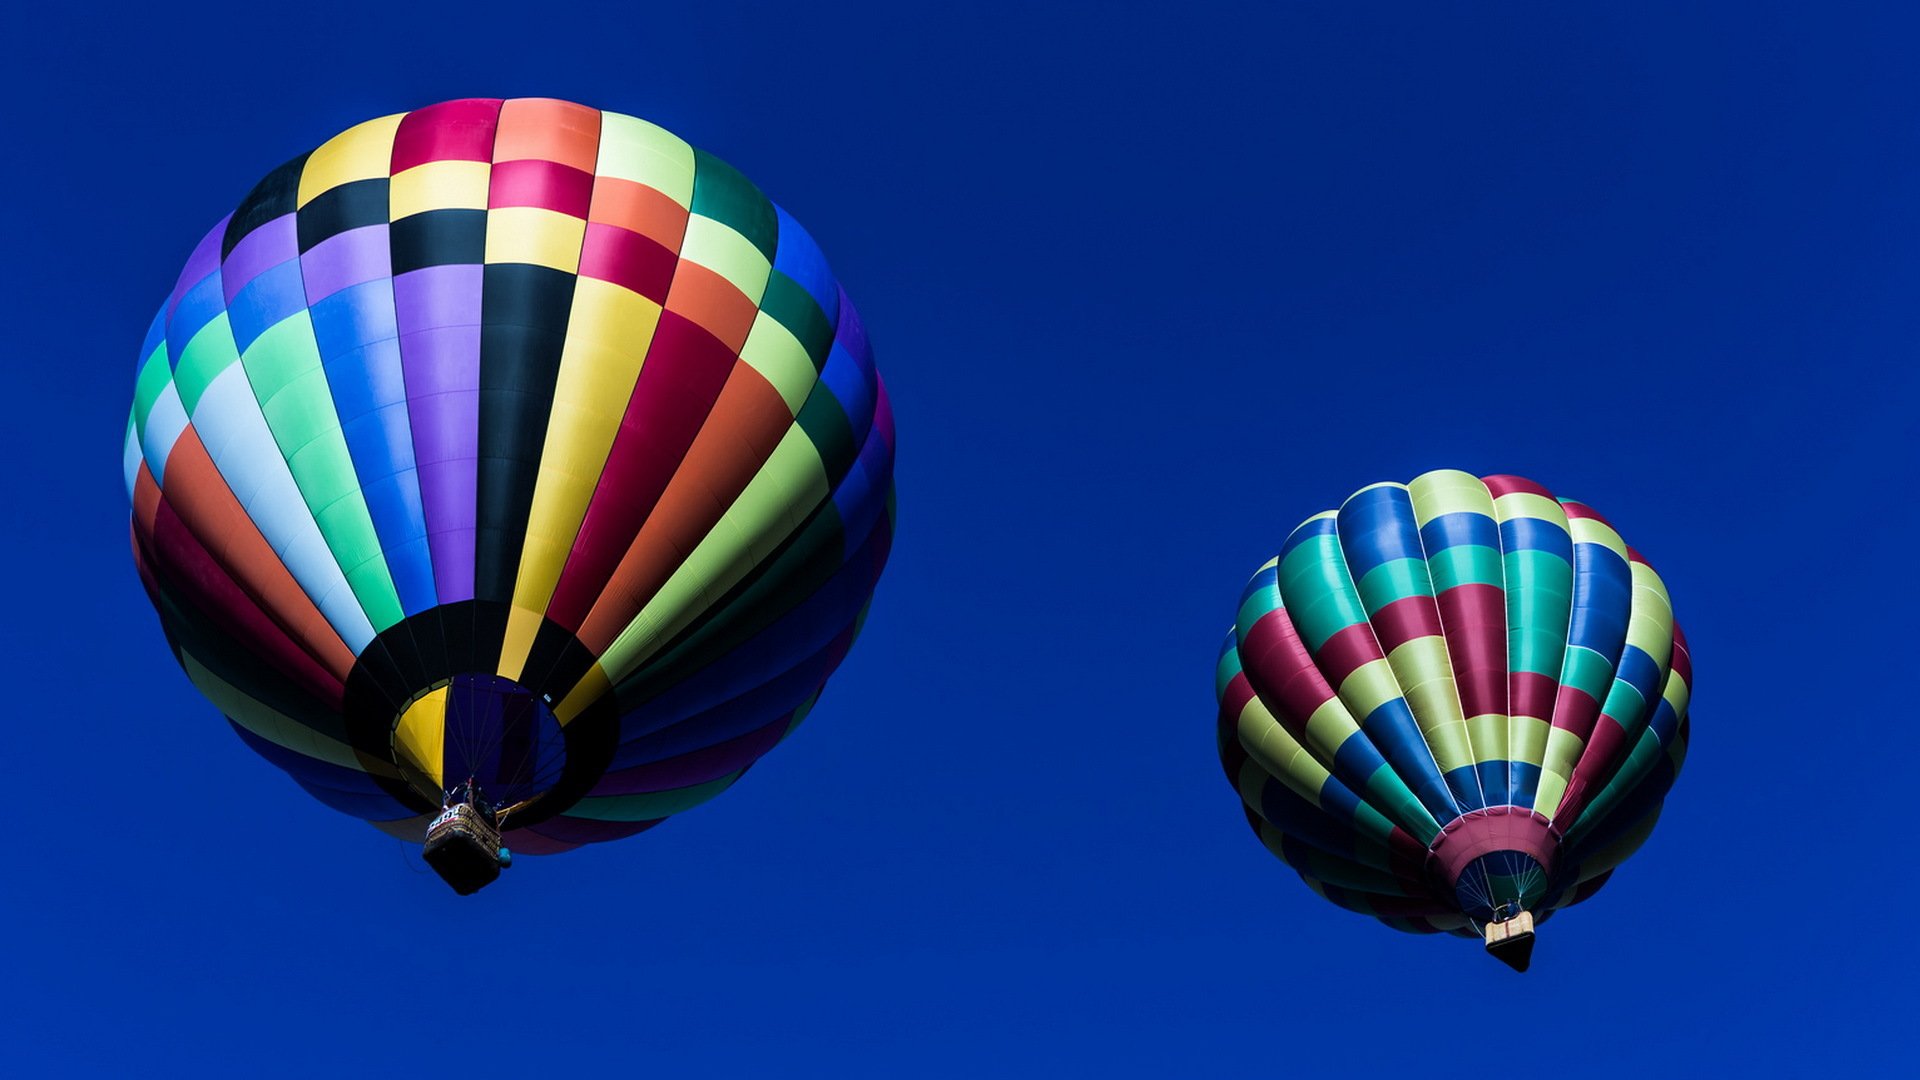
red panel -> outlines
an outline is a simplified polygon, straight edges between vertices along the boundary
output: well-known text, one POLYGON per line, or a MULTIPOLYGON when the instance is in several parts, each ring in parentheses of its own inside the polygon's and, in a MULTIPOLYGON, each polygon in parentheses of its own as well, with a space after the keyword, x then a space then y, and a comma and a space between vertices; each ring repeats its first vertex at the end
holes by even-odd
POLYGON ((563 164, 539 160, 515 160, 497 163, 490 169, 489 208, 533 207, 551 210, 583 219, 587 217, 594 185, 592 174, 563 164))
POLYGON ((1476 583, 1455 586, 1443 592, 1436 598, 1465 716, 1506 713, 1508 692, 1505 593, 1499 586, 1476 583))
POLYGON ((438 104, 414 111, 403 117, 396 132, 391 161, 391 172, 396 173, 432 161, 457 160, 486 162, 491 161, 497 120, 502 103, 496 99, 465 99, 438 104))
POLYGON ((726 382, 737 356, 711 335, 671 312, 663 313, 596 489, 546 615, 573 631, 583 623, 623 555, 672 478, 726 382))

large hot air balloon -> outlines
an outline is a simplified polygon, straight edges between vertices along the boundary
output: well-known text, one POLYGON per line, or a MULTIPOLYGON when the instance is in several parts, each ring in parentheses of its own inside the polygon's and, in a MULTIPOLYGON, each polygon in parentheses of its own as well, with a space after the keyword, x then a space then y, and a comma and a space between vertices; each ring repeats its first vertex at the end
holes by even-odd
POLYGON ((1438 470, 1406 484, 1376 484, 1303 523, 1249 583, 1217 666, 1218 742, 1223 765, 1263 843, 1324 898, 1402 930, 1483 936, 1494 955, 1525 971, 1536 921, 1592 895, 1649 834, 1685 756, 1691 666, 1661 578, 1595 511, 1522 478, 1438 470))
POLYGON ((853 641, 890 548, 893 420, 859 320, 812 238, 737 171, 648 122, 556 100, 457 100, 360 124, 270 173, 196 247, 143 344, 124 454, 136 563, 180 665, 246 743, 327 805, 417 842, 433 827, 428 859, 463 893, 493 879, 498 845, 543 854, 634 835, 725 790, 801 721, 853 641))

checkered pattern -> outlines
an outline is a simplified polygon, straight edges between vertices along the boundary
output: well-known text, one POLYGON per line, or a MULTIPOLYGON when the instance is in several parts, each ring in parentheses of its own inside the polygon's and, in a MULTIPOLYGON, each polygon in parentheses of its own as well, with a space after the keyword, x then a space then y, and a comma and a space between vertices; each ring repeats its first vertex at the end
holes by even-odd
POLYGON ((390 741, 395 718, 455 675, 500 676, 545 696, 572 741, 568 778, 513 844, 535 853, 630 834, 723 789, 800 720, 851 642, 891 541, 892 414, 859 321, 811 237, 736 171, 645 121, 554 100, 461 100, 362 123, 271 173, 195 249, 143 346, 124 451, 137 561, 183 667, 249 743, 329 804, 415 839, 431 798, 399 776, 390 741))

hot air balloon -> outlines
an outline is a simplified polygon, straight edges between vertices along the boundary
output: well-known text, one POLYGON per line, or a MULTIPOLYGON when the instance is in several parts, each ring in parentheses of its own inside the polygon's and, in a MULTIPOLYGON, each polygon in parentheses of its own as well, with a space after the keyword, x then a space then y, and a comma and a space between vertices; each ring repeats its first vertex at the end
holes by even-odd
POLYGON ((322 803, 427 847, 430 862, 462 893, 492 881, 511 849, 538 855, 631 836, 722 792, 802 721, 857 634, 891 542, 893 419, 860 321, 813 239, 737 171, 649 122, 563 101, 457 100, 360 124, 268 174, 195 248, 142 345, 124 458, 136 564, 179 664, 240 737, 322 803))
POLYGON ((1691 664, 1662 580, 1598 513, 1523 478, 1437 470, 1406 484, 1378 483, 1300 525, 1248 585, 1216 668, 1220 759, 1261 841, 1323 898, 1401 930, 1481 937, 1495 956, 1526 971, 1537 922, 1594 894, 1650 833, 1685 755, 1691 664))

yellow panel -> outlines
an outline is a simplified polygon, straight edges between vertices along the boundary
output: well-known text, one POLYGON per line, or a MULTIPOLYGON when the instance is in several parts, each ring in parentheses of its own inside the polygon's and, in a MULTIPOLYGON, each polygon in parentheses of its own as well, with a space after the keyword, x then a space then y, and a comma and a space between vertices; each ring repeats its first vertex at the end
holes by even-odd
POLYGON ((442 686, 422 696, 406 709, 396 724, 392 736, 393 747, 405 764, 429 778, 436 787, 444 790, 443 761, 445 718, 449 688, 442 686))
POLYGON ((1437 470, 1418 477, 1409 486, 1417 525, 1423 527, 1436 517, 1452 512, 1475 512, 1493 516, 1492 497, 1484 483, 1472 474, 1457 470, 1437 470))
POLYGON ((1493 501, 1498 521, 1504 522, 1524 517, 1536 518, 1559 523, 1564 525, 1567 519, 1563 508, 1555 501, 1530 492, 1513 492, 1501 496, 1493 501))
POLYGON ((597 661, 554 709, 556 720, 563 727, 611 689, 612 683, 602 665, 597 661))
POLYGON ((620 286, 586 277, 577 280, 539 473, 529 515, 527 538, 515 584, 514 605, 533 611, 545 611, 566 562, 618 430, 661 312, 659 305, 620 286))
POLYGON ((1564 795, 1568 780, 1566 776, 1551 770, 1543 770, 1538 783, 1534 799, 1534 809, 1551 819, 1555 816, 1564 795))
POLYGON ((687 143, 658 126, 630 116, 602 111, 602 125, 596 170, 597 174, 638 182, 663 193, 683 207, 690 207, 694 182, 695 164, 693 151, 687 143))
POLYGON ((1631 563, 1633 593, 1626 641, 1647 653, 1664 668, 1669 661, 1673 621, 1670 598, 1662 580, 1646 563, 1631 563))
POLYGON ((577 273, 586 222, 582 219, 547 209, 531 207, 492 208, 488 215, 484 258, 488 264, 521 263, 540 265, 568 273, 577 273))
POLYGON ((1238 719, 1238 737, 1251 762, 1315 806, 1320 805, 1320 793, 1328 776, 1327 770, 1279 724, 1258 699, 1250 700, 1238 719))
POLYGON ((1318 759, 1332 762, 1341 746, 1359 727, 1343 702, 1336 696, 1321 704, 1308 719, 1305 730, 1308 742, 1318 753, 1318 759))
POLYGON ((537 633, 544 619, 540 611, 529 610, 516 605, 510 611, 497 672, 506 678, 519 681, 537 633))
POLYGON ((1551 724, 1545 719, 1525 716, 1514 716, 1510 718, 1509 731, 1511 742, 1511 760, 1533 764, 1537 764, 1543 760, 1551 724))
POLYGON ((1552 815, 1550 808, 1557 808, 1560 798, 1584 748, 1584 741, 1565 728, 1552 728, 1548 733, 1546 748, 1542 765, 1543 774, 1535 801, 1535 808, 1552 815))
POLYGON ((1387 661, 1382 659, 1363 664, 1346 677, 1336 692, 1355 717, 1365 718, 1381 705, 1403 695, 1387 661))
POLYGON ((688 219, 687 232, 681 248, 681 257, 713 271, 736 287, 748 298, 757 304, 764 293, 772 265, 753 243, 732 228, 712 219, 694 215, 688 219))
POLYGON ((446 160, 424 163, 393 176, 390 187, 390 220, 397 220, 417 213, 441 209, 486 209, 488 205, 491 166, 487 162, 446 160))
POLYGON ((1473 764, 1473 754, 1469 742, 1466 722, 1462 719, 1422 727, 1422 734, 1436 765, 1443 774, 1473 764))
POLYGON ((1503 714, 1491 713, 1470 717, 1467 722, 1470 740, 1475 754, 1475 763, 1500 762, 1511 760, 1508 750, 1510 739, 1510 720, 1503 714))
POLYGON ((739 354, 741 359, 762 375, 779 393, 791 412, 797 415, 820 377, 804 347, 792 332, 763 310, 757 314, 751 331, 739 354))
POLYGON ((389 177, 394 136, 404 114, 395 114, 359 124, 334 137, 313 152, 302 168, 297 195, 297 205, 303 206, 325 191, 349 182, 389 177))
POLYGON ((1618 554, 1623 560, 1628 558, 1627 546, 1616 531, 1601 521, 1591 518, 1569 518, 1569 529, 1575 543, 1595 543, 1604 546, 1618 554))

